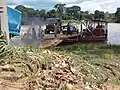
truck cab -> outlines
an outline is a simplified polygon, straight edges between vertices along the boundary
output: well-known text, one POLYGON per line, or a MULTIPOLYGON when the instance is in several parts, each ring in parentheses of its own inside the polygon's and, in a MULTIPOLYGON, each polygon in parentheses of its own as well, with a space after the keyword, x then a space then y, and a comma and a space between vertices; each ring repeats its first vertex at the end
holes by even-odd
POLYGON ((50 34, 50 32, 54 32, 55 27, 55 23, 60 23, 61 22, 59 18, 47 18, 46 24, 47 22, 45 32, 46 34, 50 34))

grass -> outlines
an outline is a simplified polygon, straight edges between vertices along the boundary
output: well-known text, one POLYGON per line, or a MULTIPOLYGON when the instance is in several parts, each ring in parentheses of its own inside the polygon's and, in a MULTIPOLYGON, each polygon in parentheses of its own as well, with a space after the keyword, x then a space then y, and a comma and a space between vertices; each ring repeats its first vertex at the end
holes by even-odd
POLYGON ((52 50, 60 53, 66 55, 70 56, 72 61, 73 61, 74 66, 81 72, 85 75, 85 81, 91 84, 101 84, 105 83, 116 84, 120 84, 120 45, 113 45, 97 44, 74 44, 76 45, 62 46, 51 49, 52 50))
POLYGON ((76 20, 62 20, 62 23, 75 23, 80 24, 80 21, 76 20))
MULTIPOLYGON (((105 83, 116 84, 120 85, 120 45, 114 45, 96 44, 75 44, 73 45, 56 47, 51 49, 50 50, 61 54, 65 56, 70 56, 73 63, 72 63, 75 68, 84 75, 84 81, 85 83, 89 83, 90 85, 97 84, 103 84, 105 83)), ((15 66, 20 64, 19 68, 24 75, 22 76, 34 77, 39 73, 42 71, 43 66, 45 66, 45 68, 50 68, 51 65, 50 65, 54 58, 49 55, 42 52, 44 50, 37 49, 39 48, 23 47, 16 47, 7 45, 7 44, 4 40, 0 42, 0 66, 9 64, 15 66)))

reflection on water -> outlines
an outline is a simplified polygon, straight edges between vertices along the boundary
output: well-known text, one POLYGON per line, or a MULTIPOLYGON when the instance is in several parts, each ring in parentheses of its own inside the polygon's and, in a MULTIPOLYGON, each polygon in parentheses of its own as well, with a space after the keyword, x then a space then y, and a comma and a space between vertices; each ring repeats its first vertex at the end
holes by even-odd
POLYGON ((109 31, 108 38, 108 44, 116 44, 120 45, 120 24, 113 23, 109 23, 108 28, 108 33, 109 31))

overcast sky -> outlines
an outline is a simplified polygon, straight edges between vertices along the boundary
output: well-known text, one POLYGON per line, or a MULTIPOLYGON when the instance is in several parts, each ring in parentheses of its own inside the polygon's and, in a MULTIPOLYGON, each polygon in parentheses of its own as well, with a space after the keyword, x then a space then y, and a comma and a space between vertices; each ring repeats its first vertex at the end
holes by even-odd
POLYGON ((120 0, 7 0, 7 2, 8 6, 13 7, 15 7, 17 5, 26 5, 24 6, 32 7, 36 9, 42 9, 51 10, 49 9, 53 8, 54 5, 58 3, 65 3, 68 5, 66 6, 71 6, 76 5, 80 6, 83 11, 87 11, 94 12, 95 10, 106 11, 111 12, 115 12, 118 6, 119 8, 120 6, 120 0))

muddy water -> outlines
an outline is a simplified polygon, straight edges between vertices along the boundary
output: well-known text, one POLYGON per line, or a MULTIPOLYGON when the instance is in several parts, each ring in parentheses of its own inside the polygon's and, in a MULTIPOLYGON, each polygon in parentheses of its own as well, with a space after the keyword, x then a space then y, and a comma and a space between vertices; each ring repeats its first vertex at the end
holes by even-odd
MULTIPOLYGON (((109 23, 108 26, 108 39, 107 43, 110 44, 115 44, 120 45, 120 24, 114 23, 109 23)), ((21 29, 21 34, 23 34, 27 32, 29 30, 30 26, 22 26, 21 29)), ((18 44, 18 42, 21 43, 20 41, 22 40, 20 39, 21 40, 16 39, 12 41, 17 41, 18 44)), ((44 30, 45 29, 45 25, 43 25, 40 27, 44 30)), ((80 26, 80 25, 78 25, 78 26, 81 31, 80 26)))
POLYGON ((108 33, 109 31, 108 35, 108 39, 107 43, 110 44, 116 44, 120 45, 120 24, 114 23, 109 23, 108 26, 108 33))
MULTIPOLYGON (((108 39, 107 43, 110 44, 116 44, 120 45, 120 24, 114 23, 109 23, 108 26, 108 39)), ((22 33, 25 33, 26 31, 27 30, 31 27, 29 26, 22 26, 22 31, 21 29, 22 33)), ((43 25, 40 27, 44 30, 45 29, 45 25, 43 25)), ((79 23, 77 26, 81 31, 80 25, 79 23)))

